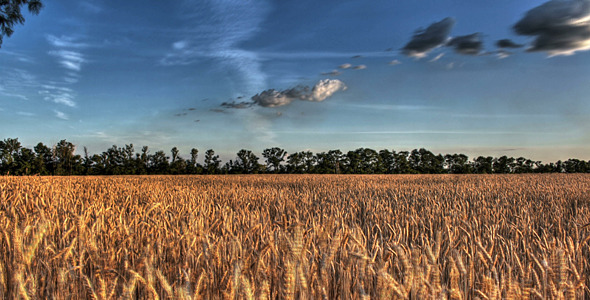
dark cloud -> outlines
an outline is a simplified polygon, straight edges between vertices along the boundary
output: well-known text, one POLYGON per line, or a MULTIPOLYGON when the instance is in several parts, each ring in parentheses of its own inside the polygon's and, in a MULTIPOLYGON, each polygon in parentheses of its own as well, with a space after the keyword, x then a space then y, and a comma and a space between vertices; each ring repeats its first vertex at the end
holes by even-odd
POLYGON ((528 11, 523 18, 512 27, 517 34, 536 37, 527 52, 542 51, 546 52, 550 55, 570 55, 576 52, 590 49, 590 0, 551 0, 528 11))
POLYGON ((274 107, 283 106, 291 103, 295 98, 288 96, 288 92, 284 91, 278 91, 273 89, 269 89, 262 92, 252 97, 252 100, 257 104, 264 107, 274 107))
POLYGON ((220 106, 225 108, 236 109, 245 109, 253 106, 253 104, 252 102, 244 101, 236 102, 238 101, 234 101, 230 102, 223 102, 220 106))
POLYGON ((402 49, 402 53, 411 57, 421 58, 426 56, 431 50, 444 44, 448 38, 451 30, 455 23, 453 18, 448 17, 440 21, 432 24, 425 29, 421 29, 417 30, 410 41, 402 49))
POLYGON ((524 46, 524 45, 516 43, 509 39, 501 39, 496 42, 496 46, 499 48, 520 48, 524 46))
POLYGON ((452 38, 447 44, 447 46, 453 47, 456 52, 465 55, 476 55, 480 54, 483 48, 483 43, 481 40, 479 33, 476 33, 468 35, 460 36, 452 38))
POLYGON ((363 56, 359 55, 355 55, 350 58, 354 59, 360 58, 363 56))

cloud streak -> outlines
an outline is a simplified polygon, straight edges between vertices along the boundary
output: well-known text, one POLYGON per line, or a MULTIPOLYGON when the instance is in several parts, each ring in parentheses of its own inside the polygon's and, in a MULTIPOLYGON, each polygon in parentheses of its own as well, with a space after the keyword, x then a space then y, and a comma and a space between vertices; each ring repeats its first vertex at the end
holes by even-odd
MULTIPOLYGON (((48 52, 48 54, 56 58, 58 63, 66 70, 62 83, 56 82, 42 85, 39 93, 44 100, 69 107, 76 107, 77 105, 75 100, 77 93, 71 86, 79 81, 83 65, 88 62, 81 50, 90 46, 86 43, 78 42, 78 38, 71 36, 67 36, 63 35, 59 37, 52 35, 46 35, 46 41, 56 49, 48 52)), ((68 118, 66 114, 60 111, 55 110, 57 118, 67 120, 68 118)))
POLYGON ((236 72, 237 77, 236 86, 243 92, 254 93, 264 88, 268 76, 262 70, 260 56, 256 52, 244 50, 239 47, 240 43, 249 39, 259 31, 261 24, 268 12, 268 4, 264 1, 247 0, 243 1, 235 0, 222 0, 198 2, 186 0, 183 5, 184 16, 192 25, 194 34, 182 36, 179 40, 172 44, 172 50, 166 54, 159 62, 163 65, 169 66, 180 65, 191 65, 197 63, 203 58, 214 58, 222 68, 236 72), (207 21, 197 23, 193 20, 207 21))
POLYGON ((56 51, 50 51, 49 54, 58 58, 61 65, 65 68, 72 71, 80 72, 82 68, 82 64, 86 63, 86 60, 80 52, 73 51, 67 50, 58 50, 56 51))

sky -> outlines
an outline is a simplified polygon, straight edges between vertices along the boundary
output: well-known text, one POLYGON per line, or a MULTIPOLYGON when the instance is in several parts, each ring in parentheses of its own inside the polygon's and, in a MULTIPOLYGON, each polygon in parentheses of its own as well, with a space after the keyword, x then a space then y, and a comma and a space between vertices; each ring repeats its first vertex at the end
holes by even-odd
POLYGON ((5 39, 0 49, 0 139, 17 137, 24 146, 32 147, 40 141, 51 146, 63 138, 96 154, 116 145, 133 144, 137 152, 146 144, 153 152, 178 147, 182 156, 188 156, 191 148, 213 149, 225 160, 234 158, 237 151, 244 148, 260 154, 264 148, 281 147, 290 153, 306 150, 320 152, 335 149, 346 151, 364 147, 399 151, 425 148, 435 153, 463 153, 471 156, 519 156, 547 162, 571 158, 590 159, 590 34, 590 0, 515 1, 511 0, 479 1, 456 0, 376 1, 340 0, 330 1, 202 0, 155 1, 58 0, 46 2, 39 16, 26 15, 25 25, 16 26, 14 35, 5 39))

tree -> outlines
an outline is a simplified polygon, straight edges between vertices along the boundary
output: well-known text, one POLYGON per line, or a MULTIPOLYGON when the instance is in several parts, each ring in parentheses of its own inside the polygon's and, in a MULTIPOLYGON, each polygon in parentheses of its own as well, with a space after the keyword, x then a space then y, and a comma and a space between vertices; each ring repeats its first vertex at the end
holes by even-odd
POLYGON ((281 171, 281 164, 285 159, 286 154, 287 154, 285 150, 278 147, 275 147, 263 150, 262 156, 266 159, 266 168, 267 172, 278 173, 281 171))
POLYGON ((409 160, 411 167, 419 173, 426 174, 439 174, 444 172, 443 163, 444 165, 444 157, 441 155, 435 155, 431 152, 423 148, 418 150, 414 150, 410 153, 409 160))
POLYGON ((482 156, 480 156, 475 159, 474 158, 473 168, 475 173, 482 174, 489 174, 493 173, 493 166, 494 158, 490 156, 486 157, 482 156))
POLYGON ((189 174, 197 174, 201 173, 202 169, 198 163, 197 161, 198 157, 198 152, 200 151, 196 148, 192 148, 190 152, 190 160, 185 161, 186 167, 186 173, 189 174))
POLYGON ((3 141, 0 141, 0 169, 4 174, 8 173, 9 174, 14 173, 15 166, 14 161, 19 152, 21 148, 21 144, 18 140, 18 138, 8 138, 3 141))
POLYGON ((72 175, 80 159, 80 155, 74 155, 75 145, 65 140, 61 140, 53 149, 53 154, 56 164, 56 169, 55 171, 56 175, 72 175))
POLYGON ((493 169, 494 173, 506 174, 512 172, 515 160, 513 157, 508 158, 508 157, 504 155, 498 158, 494 159, 493 164, 493 169))
POLYGON ((235 168, 238 173, 249 174, 257 174, 260 169, 260 165, 258 162, 259 158, 253 153, 249 150, 242 149, 237 153, 237 157, 234 163, 233 168, 235 168))
POLYGON ((214 149, 210 149, 205 152, 204 167, 206 173, 209 174, 217 174, 219 171, 221 160, 219 160, 219 155, 215 155, 214 149))
POLYGON ((464 154, 446 154, 444 157, 445 162, 444 163, 447 169, 448 173, 455 174, 464 174, 471 173, 471 167, 468 162, 468 157, 464 154))
POLYGON ((173 174, 179 174, 183 173, 186 169, 186 163, 183 158, 179 156, 179 151, 177 147, 174 147, 171 149, 172 159, 170 166, 170 173, 173 174))
POLYGON ((33 165, 34 169, 34 174, 44 175, 48 175, 53 174, 54 168, 53 157, 51 149, 42 143, 38 143, 34 148, 35 154, 36 154, 33 165))
POLYGON ((22 147, 18 153, 15 158, 15 165, 14 174, 25 175, 31 175, 33 171, 33 165, 35 154, 31 149, 22 147))
POLYGON ((39 0, 0 0, 0 48, 3 40, 3 36, 9 37, 13 34, 14 30, 14 26, 17 24, 24 24, 25 19, 21 11, 21 6, 27 5, 28 11, 35 15, 39 14, 39 13, 43 6, 42 2, 39 0))
POLYGON ((148 170, 150 174, 167 174, 169 166, 169 162, 168 161, 169 157, 166 156, 164 151, 158 151, 152 155, 149 156, 148 166, 148 170))
POLYGON ((345 157, 340 150, 329 150, 327 153, 323 152, 316 154, 316 161, 315 172, 323 174, 339 174, 341 171, 341 169, 344 165, 345 157))

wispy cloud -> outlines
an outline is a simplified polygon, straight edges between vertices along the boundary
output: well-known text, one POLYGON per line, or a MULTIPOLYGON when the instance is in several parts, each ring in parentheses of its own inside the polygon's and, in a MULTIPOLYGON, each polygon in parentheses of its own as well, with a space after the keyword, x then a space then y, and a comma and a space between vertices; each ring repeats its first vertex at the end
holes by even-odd
POLYGON ((103 10, 102 6, 101 6, 96 2, 98 1, 83 1, 79 2, 80 7, 85 11, 89 13, 96 14, 101 13, 103 10))
POLYGON ((26 95, 26 91, 30 90, 34 88, 38 87, 38 85, 36 77, 27 71, 22 69, 13 68, 0 71, 0 95, 16 98, 24 100, 29 100, 28 96, 26 95))
POLYGON ((347 104, 347 106, 359 109, 386 111, 432 111, 439 110, 442 108, 434 106, 414 105, 403 105, 381 104, 347 104))
POLYGON ((42 85, 43 89, 39 91, 39 94, 43 96, 44 100, 64 105, 71 107, 76 107, 76 102, 74 101, 76 94, 74 90, 70 88, 50 85, 42 85))
POLYGON ((193 34, 187 34, 171 45, 171 50, 159 62, 164 65, 190 65, 198 62, 203 58, 214 58, 219 62, 221 67, 235 71, 237 76, 236 86, 242 90, 238 92, 254 93, 265 88, 267 76, 262 70, 260 57, 256 52, 244 50, 238 45, 242 42, 246 41, 259 31, 261 24, 269 10, 269 4, 264 1, 247 0, 243 1, 235 0, 223 0, 198 2, 186 0, 183 4, 184 15, 189 26, 193 27, 193 34), (197 24, 195 20, 201 21, 197 24))
POLYGON ((35 116, 35 114, 30 112, 26 112, 20 111, 16 113, 18 115, 27 117, 31 117, 35 116))
POLYGON ((54 110, 55 116, 60 119, 65 120, 69 120, 69 116, 63 112, 62 111, 54 110))
POLYGON ((435 57, 428 61, 431 62, 435 62, 442 58, 445 54, 446 53, 441 53, 439 54, 435 57))
POLYGON ((69 70, 78 72, 81 71, 82 65, 86 60, 80 52, 73 51, 67 50, 59 50, 55 51, 50 51, 49 54, 58 57, 60 65, 65 68, 69 70))
MULTIPOLYGON (((389 130, 367 131, 323 131, 294 130, 290 131, 273 131, 273 133, 278 135, 283 134, 319 135, 431 135, 435 134, 458 135, 541 135, 546 134, 545 132, 525 131, 497 131, 475 130, 471 131, 467 130, 389 130)), ((557 132, 547 134, 558 134, 557 132)))
MULTIPOLYGON (((70 107, 76 107, 76 103, 75 99, 77 94, 72 86, 80 80, 83 65, 87 63, 85 56, 82 51, 90 45, 80 42, 78 37, 63 35, 59 37, 52 35, 46 35, 46 41, 56 49, 48 52, 48 54, 56 58, 58 63, 66 70, 61 82, 57 82, 53 81, 49 84, 42 84, 39 93, 44 100, 70 107)), ((56 116, 61 119, 64 119, 65 114, 58 114, 56 109, 56 116)))
POLYGON ((2 53, 3 55, 7 55, 13 57, 17 60, 21 62, 29 63, 33 63, 35 61, 31 57, 22 53, 11 51, 7 51, 3 49, 2 53))
POLYGON ((65 36, 63 35, 59 37, 52 35, 46 35, 46 38, 49 43, 53 46, 59 48, 87 48, 89 45, 85 43, 77 42, 78 39, 72 36, 65 36))

